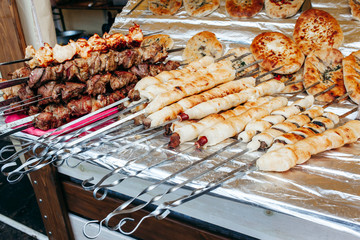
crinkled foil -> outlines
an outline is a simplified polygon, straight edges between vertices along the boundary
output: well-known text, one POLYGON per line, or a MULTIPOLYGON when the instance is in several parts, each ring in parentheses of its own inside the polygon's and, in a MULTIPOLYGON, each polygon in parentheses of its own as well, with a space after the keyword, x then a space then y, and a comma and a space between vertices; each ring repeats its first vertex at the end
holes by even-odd
MULTIPOLYGON (((253 171, 245 174, 240 173, 212 192, 218 196, 270 209, 328 226, 338 230, 347 232, 360 237, 360 157, 360 142, 334 150, 325 152, 314 156, 307 162, 283 173, 276 173, 253 171)), ((198 18, 188 17, 183 6, 175 16, 167 17, 154 16, 148 9, 147 1, 142 2, 131 14, 126 15, 138 1, 130 0, 122 13, 118 15, 110 33, 119 32, 126 33, 129 26, 135 23, 139 24, 145 33, 163 30, 163 34, 168 34, 175 40, 175 47, 185 46, 187 40, 198 32, 205 30, 214 32, 224 46, 225 52, 230 48, 242 45, 248 46, 256 35, 265 31, 276 31, 291 36, 298 14, 288 19, 271 19, 265 15, 264 10, 251 19, 237 20, 229 18, 226 14, 223 0, 219 9, 209 16, 198 18)), ((197 151, 191 148, 192 142, 182 145, 178 150, 171 150, 164 148, 160 148, 148 154, 151 150, 168 142, 168 138, 161 136, 140 144, 133 144, 128 148, 106 159, 97 159, 97 163, 102 163, 110 167, 122 166, 128 161, 138 159, 128 167, 135 171, 165 160, 177 154, 176 158, 166 163, 142 173, 140 177, 144 179, 154 180, 162 179, 197 160, 229 144, 232 140, 228 140, 218 145, 201 151, 197 151), (178 153, 190 147, 186 152, 178 153)), ((345 39, 340 49, 345 56, 360 48, 358 37, 359 22, 352 19, 347 0, 332 2, 319 0, 312 4, 314 8, 322 9, 333 15, 339 22, 344 33, 345 39)), ((234 169, 247 164, 260 156, 263 152, 254 152, 237 158, 221 167, 191 182, 188 186, 194 188, 198 188, 234 169)), ((172 178, 170 182, 176 184, 193 177, 220 162, 245 149, 245 144, 239 144, 211 159, 172 178)), ((90 151, 83 155, 84 158, 93 158, 102 153, 108 152, 142 138, 142 136, 137 135, 122 141, 117 141, 118 146, 110 145, 105 145, 90 151)), ((336 104, 325 110, 341 114, 356 106, 351 103, 346 102, 341 104, 336 104)), ((170 59, 181 60, 181 52, 170 54, 170 59)), ((352 114, 347 119, 354 119, 357 114, 352 114)), ((23 134, 17 134, 22 138, 27 137, 23 134)), ((119 132, 109 134, 116 136, 119 132)))
MULTIPOLYGON (((312 221, 360 236, 360 157, 360 142, 338 149, 313 156, 307 163, 296 167, 284 173, 271 173, 255 171, 245 175, 236 177, 214 191, 218 195, 257 205, 312 221)), ((134 22, 140 25, 145 34, 162 30, 174 39, 174 48, 186 45, 187 40, 197 33, 205 30, 214 32, 223 45, 225 54, 230 48, 241 46, 249 46, 255 36, 266 31, 276 31, 292 37, 295 24, 300 12, 288 19, 271 19, 265 13, 264 9, 254 17, 249 19, 232 19, 225 13, 225 1, 221 1, 221 6, 210 15, 203 17, 190 17, 182 6, 178 13, 173 16, 156 16, 150 11, 146 0, 141 3, 134 11, 127 15, 136 4, 138 0, 130 0, 123 10, 116 18, 110 32, 125 32, 134 22)), ((340 50, 346 57, 352 52, 360 49, 360 45, 358 32, 360 23, 352 18, 347 0, 332 2, 328 0, 319 0, 312 2, 312 7, 326 11, 336 18, 344 32, 344 42, 340 50)), ((198 187, 210 181, 220 174, 229 171, 258 157, 262 154, 258 152, 251 154, 246 154, 212 173, 199 179, 191 187, 198 187)), ((188 158, 182 159, 178 157, 175 163, 170 163, 159 170, 147 173, 146 177, 160 179, 168 173, 188 164, 192 159, 216 150, 212 149, 206 149, 206 153, 190 152, 188 158)), ((186 179, 204 170, 204 166, 210 167, 220 159, 217 158, 202 165, 172 180, 174 182, 180 182, 181 177, 186 179)), ((356 106, 348 102, 342 104, 334 105, 326 110, 341 114, 356 106)), ((170 54, 170 59, 181 60, 181 52, 170 54)), ((245 149, 245 145, 239 144, 230 151, 245 149)), ((227 152, 221 154, 219 158, 232 155, 227 152)), ((156 161, 158 157, 152 157, 148 162, 156 161)), ((347 118, 354 119, 356 114, 352 114, 347 118)), ((164 157, 168 156, 164 150, 164 157)))

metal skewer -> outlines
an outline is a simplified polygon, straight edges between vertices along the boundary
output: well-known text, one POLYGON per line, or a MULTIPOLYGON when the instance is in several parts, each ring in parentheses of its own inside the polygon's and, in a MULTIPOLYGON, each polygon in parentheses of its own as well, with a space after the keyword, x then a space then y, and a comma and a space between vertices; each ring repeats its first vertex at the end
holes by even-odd
POLYGON ((300 93, 302 93, 315 86, 321 83, 319 82, 321 81, 318 81, 314 83, 300 91, 294 94, 287 99, 290 100, 295 97, 300 93))
POLYGON ((0 66, 13 64, 23 62, 28 61, 32 59, 32 57, 28 57, 30 58, 26 58, 12 61, 4 62, 0 63, 0 66))
POLYGON ((0 82, 0 89, 2 89, 10 87, 24 83, 26 83, 28 81, 29 77, 22 77, 24 78, 19 78, 7 80, 3 82, 0 82))
POLYGON ((10 98, 0 102, 0 110, 4 108, 4 107, 7 108, 11 103, 15 103, 20 101, 20 99, 17 95, 16 97, 10 98))
POLYGON ((113 211, 115 212, 119 212, 126 208, 129 205, 135 200, 141 196, 151 191, 162 184, 181 173, 182 173, 190 169, 195 166, 208 160, 222 152, 231 147, 241 142, 237 140, 228 145, 221 149, 207 156, 192 163, 186 167, 183 168, 179 170, 165 178, 149 186, 144 189, 134 197, 125 202, 113 211))

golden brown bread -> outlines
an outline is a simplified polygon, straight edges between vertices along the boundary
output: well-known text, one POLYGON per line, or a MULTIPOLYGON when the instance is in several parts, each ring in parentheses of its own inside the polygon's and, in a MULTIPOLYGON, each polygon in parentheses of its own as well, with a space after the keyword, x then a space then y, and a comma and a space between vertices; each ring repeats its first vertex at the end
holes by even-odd
POLYGON ((199 17, 205 16, 208 15, 217 9, 220 5, 220 0, 184 0, 184 6, 186 11, 190 16, 199 17))
POLYGON ((342 61, 343 57, 342 53, 338 50, 334 48, 325 49, 314 51, 308 55, 305 61, 304 78, 304 86, 307 87, 319 81, 321 83, 307 90, 308 93, 313 95, 324 90, 328 88, 334 84, 337 84, 334 88, 321 95, 315 98, 316 100, 324 102, 331 102, 336 98, 346 93, 343 78, 343 74, 342 61))
POLYGON ((305 58, 302 52, 290 38, 283 34, 278 32, 264 32, 255 37, 251 44, 250 49, 254 56, 256 60, 263 60, 259 65, 266 70, 269 71, 281 66, 283 67, 274 73, 285 74, 289 74, 294 73, 300 69, 303 64, 305 58))
POLYGON ((347 91, 353 91, 350 95, 351 100, 355 102, 357 104, 359 104, 360 100, 360 50, 350 54, 350 55, 344 58, 342 63, 343 65, 343 70, 344 84, 347 91))
POLYGON ((265 11, 267 15, 268 16, 272 18, 287 18, 292 16, 296 14, 302 5, 304 1, 305 0, 280 0, 282 1, 276 0, 265 0, 265 11))
POLYGON ((211 56, 215 58, 219 58, 223 53, 223 49, 222 45, 216 37, 217 36, 213 33, 208 31, 205 31, 198 33, 188 40, 188 41, 182 55, 184 61, 191 62, 195 60, 199 59, 205 56, 211 56))
POLYGON ((309 55, 311 51, 323 48, 339 48, 343 42, 344 36, 339 24, 335 18, 328 13, 322 10, 316 9, 309 9, 301 14, 297 20, 295 26, 293 36, 294 40, 303 52, 305 55, 309 55))
POLYGON ((148 0, 148 2, 149 10, 155 14, 156 15, 174 15, 179 9, 182 5, 182 0, 148 0))
POLYGON ((357 0, 349 0, 349 4, 352 16, 357 20, 360 20, 360 2, 357 0))
POLYGON ((241 0, 243 1, 235 0, 226 0, 226 2, 225 6, 227 14, 231 17, 238 18, 249 18, 254 16, 259 12, 261 11, 264 5, 264 0, 241 0))

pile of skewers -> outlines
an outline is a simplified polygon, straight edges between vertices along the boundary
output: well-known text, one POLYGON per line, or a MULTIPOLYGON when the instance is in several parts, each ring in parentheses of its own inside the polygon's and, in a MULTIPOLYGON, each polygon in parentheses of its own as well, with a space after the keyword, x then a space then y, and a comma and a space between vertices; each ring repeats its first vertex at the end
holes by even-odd
POLYGON ((35 51, 31 46, 27 48, 26 60, 31 59, 27 63, 27 67, 20 68, 10 75, 13 80, 4 81, 0 83, 4 93, 5 102, 1 103, 4 116, 16 113, 24 113, 28 115, 34 115, 40 113, 35 119, 34 123, 35 127, 44 130, 58 127, 67 122, 72 118, 81 116, 113 103, 127 96, 128 92, 133 88, 138 80, 146 76, 156 75, 162 71, 176 69, 180 63, 172 61, 164 62, 168 55, 167 51, 161 46, 155 43, 145 47, 138 47, 141 43, 143 36, 139 26, 135 26, 129 29, 129 34, 125 36, 121 34, 106 35, 103 39, 96 34, 88 40, 81 39, 64 46, 57 45, 53 48, 47 45, 35 51), (12 106, 3 106, 11 102, 16 102, 12 106))

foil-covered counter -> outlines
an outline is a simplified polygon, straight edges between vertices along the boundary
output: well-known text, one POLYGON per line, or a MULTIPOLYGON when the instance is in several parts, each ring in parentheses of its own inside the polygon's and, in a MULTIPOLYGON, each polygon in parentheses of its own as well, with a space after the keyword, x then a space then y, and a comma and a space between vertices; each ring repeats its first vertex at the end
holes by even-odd
MULTIPOLYGON (((298 166, 284 173, 272 173, 255 171, 240 177, 236 177, 213 192, 221 197, 229 197, 233 199, 267 208, 311 221, 329 226, 340 231, 345 231, 360 237, 360 157, 360 142, 314 156, 306 163, 298 166)), ((213 32, 222 43, 226 53, 228 49, 238 46, 249 46, 255 36, 266 31, 272 31, 281 32, 288 36, 292 37, 295 23, 300 13, 288 19, 270 19, 263 10, 253 18, 247 19, 233 19, 227 16, 224 5, 226 1, 222 1, 219 9, 207 16, 198 18, 189 16, 183 7, 173 16, 157 16, 148 10, 147 1, 143 1, 131 14, 127 15, 130 10, 137 4, 138 0, 130 0, 123 10, 116 18, 110 32, 123 32, 134 23, 139 24, 145 33, 162 30, 174 39, 175 47, 185 46, 188 39, 197 33, 205 30, 213 32)), ((344 32, 344 42, 340 50, 345 57, 352 52, 360 49, 360 43, 358 33, 360 23, 352 18, 349 5, 347 0, 332 2, 328 0, 317 0, 312 2, 312 7, 325 10, 336 18, 344 32)), ((223 146, 223 144, 200 153, 193 152, 186 157, 178 157, 175 162, 148 172, 142 176, 154 179, 160 179, 188 164, 193 160, 210 153, 223 146)), ((219 174, 224 173, 261 155, 263 153, 258 153, 247 154, 216 170, 216 174, 208 174, 191 185, 191 187, 199 187, 212 180, 219 174)), ((229 157, 229 151, 214 159, 203 164, 173 179, 172 182, 177 183, 198 173, 206 167, 212 166, 218 159, 229 157)), ((355 106, 349 102, 326 109, 341 114, 355 106)), ((169 59, 181 60, 181 53, 172 53, 169 59)), ((158 155, 150 158, 146 161, 160 161, 162 155, 158 152, 158 155)), ((159 138, 150 142, 161 145, 165 138, 159 138)), ((235 152, 245 148, 240 144, 230 150, 235 152)), ((121 164, 115 156, 111 162, 116 165, 121 164)), ((349 120, 355 118, 355 114, 348 116, 349 120)), ((179 149, 185 149, 187 144, 179 149)), ((124 159, 124 154, 118 158, 124 159)))

